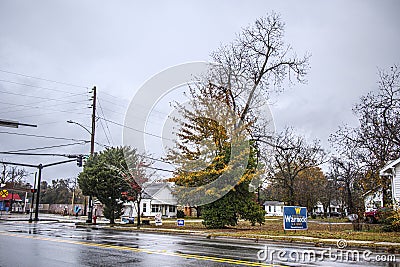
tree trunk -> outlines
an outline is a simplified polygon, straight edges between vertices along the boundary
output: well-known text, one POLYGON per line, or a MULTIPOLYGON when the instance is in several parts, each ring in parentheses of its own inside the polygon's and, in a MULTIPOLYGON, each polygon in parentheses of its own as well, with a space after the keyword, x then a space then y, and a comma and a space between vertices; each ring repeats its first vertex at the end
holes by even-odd
POLYGON ((197 218, 200 218, 201 214, 201 206, 194 207, 196 208, 196 214, 197 218))
POLYGON ((140 229, 141 219, 141 215, 140 202, 142 201, 138 200, 140 201, 137 201, 137 212, 138 210, 137 219, 137 229, 140 229))
POLYGON ((110 224, 114 224, 115 222, 115 206, 113 202, 111 205, 110 216, 111 214, 110 219, 110 224))
POLYGON ((347 182, 346 184, 347 196, 348 212, 349 214, 353 214, 355 211, 354 212, 354 207, 352 197, 352 193, 350 187, 350 186, 347 182))
POLYGON ((288 204, 292 206, 295 205, 294 194, 294 190, 293 186, 289 186, 289 199, 288 203, 289 202, 288 204))

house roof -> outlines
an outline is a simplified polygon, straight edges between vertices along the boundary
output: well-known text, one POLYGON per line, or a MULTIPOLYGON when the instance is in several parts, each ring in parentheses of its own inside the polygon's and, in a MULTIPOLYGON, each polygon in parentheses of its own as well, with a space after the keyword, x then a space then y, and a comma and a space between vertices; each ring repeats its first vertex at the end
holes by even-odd
POLYGON ((391 169, 397 166, 398 165, 400 165, 400 158, 397 159, 390 162, 384 167, 381 169, 380 174, 381 176, 385 176, 386 175, 391 174, 391 169))
POLYGON ((168 184, 165 183, 152 183, 154 184, 150 184, 144 188, 143 198, 151 198, 158 192, 168 184))
POLYGON ((265 201, 263 205, 265 206, 269 205, 267 206, 278 205, 284 205, 284 202, 276 201, 265 201))
POLYGON ((21 200, 20 196, 16 193, 10 193, 5 197, 0 197, 0 201, 9 200, 21 201, 21 200))

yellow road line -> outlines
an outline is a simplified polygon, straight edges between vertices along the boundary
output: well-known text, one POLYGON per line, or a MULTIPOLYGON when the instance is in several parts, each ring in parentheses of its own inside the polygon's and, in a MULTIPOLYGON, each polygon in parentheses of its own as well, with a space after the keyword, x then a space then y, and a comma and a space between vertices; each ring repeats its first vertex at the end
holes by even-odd
POLYGON ((134 248, 126 246, 120 246, 94 243, 82 241, 68 240, 56 238, 19 234, 10 233, 2 231, 0 231, 0 235, 8 236, 12 237, 29 238, 31 239, 47 241, 80 245, 94 247, 119 250, 126 251, 131 251, 141 253, 161 255, 191 259, 202 260, 222 263, 226 263, 238 265, 251 266, 262 266, 279 267, 279 265, 274 265, 254 262, 242 260, 238 260, 226 258, 210 256, 206 256, 191 254, 179 253, 173 252, 169 252, 165 250, 152 250, 148 249, 134 248))

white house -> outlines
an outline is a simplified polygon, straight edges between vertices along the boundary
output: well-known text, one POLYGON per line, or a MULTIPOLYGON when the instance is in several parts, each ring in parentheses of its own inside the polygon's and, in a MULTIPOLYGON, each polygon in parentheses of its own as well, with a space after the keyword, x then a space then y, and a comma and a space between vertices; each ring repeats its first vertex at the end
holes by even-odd
POLYGON ((362 196, 364 197, 365 211, 367 212, 375 210, 381 207, 383 207, 383 199, 382 188, 378 188, 378 189, 368 191, 362 196))
POLYGON ((266 216, 283 216, 283 210, 284 202, 274 201, 265 201, 263 205, 265 209, 266 213, 266 216))
MULTIPOLYGON (((142 199, 140 205, 140 211, 143 217, 154 217, 157 213, 161 213, 162 216, 168 218, 172 217, 176 217, 177 213, 177 201, 172 192, 172 185, 169 183, 164 183, 160 182, 158 183, 154 183, 144 186, 142 199)), ((130 202, 124 204, 124 212, 123 217, 137 217, 137 207, 136 203, 130 202)))
POLYGON ((391 161, 380 171, 380 175, 383 176, 389 177, 391 179, 392 195, 394 203, 400 203, 400 157, 399 159, 391 161))
MULTIPOLYGON (((336 201, 331 201, 330 206, 330 212, 333 213, 341 213, 342 208, 341 207, 336 201)), ((318 214, 322 214, 324 213, 324 209, 323 205, 319 200, 314 207, 314 208, 313 212, 318 214)), ((346 209, 345 212, 346 214, 346 209)), ((329 209, 328 210, 329 212, 329 209)))

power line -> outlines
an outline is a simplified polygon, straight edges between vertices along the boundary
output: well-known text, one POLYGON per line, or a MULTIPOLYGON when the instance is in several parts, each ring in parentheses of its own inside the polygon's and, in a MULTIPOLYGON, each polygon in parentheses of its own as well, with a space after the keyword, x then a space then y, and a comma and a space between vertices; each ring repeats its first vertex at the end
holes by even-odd
MULTIPOLYGON (((110 138, 113 145, 114 143, 113 139, 111 133, 111 132, 108 126, 108 122, 105 121, 105 124, 107 129, 110 136, 110 138)), ((99 104, 100 109, 103 116, 104 118, 105 116, 105 115, 101 104, 99 100, 100 99, 97 99, 99 104)), ((104 131, 106 135, 106 132, 104 130, 104 126, 103 128, 103 132, 104 131)), ((102 121, 100 119, 100 121, 102 125, 102 121)), ((109 143, 110 145, 110 142, 109 143)))
POLYGON ((144 158, 146 158, 156 161, 172 165, 171 163, 160 159, 158 159, 151 157, 143 155, 144 158))
POLYGON ((127 104, 124 104, 121 106, 121 103, 117 103, 103 98, 101 97, 97 97, 99 98, 103 101, 107 102, 116 106, 120 108, 124 108, 122 106, 127 106, 127 104))
POLYGON ((112 95, 106 92, 100 92, 103 94, 113 97, 113 98, 121 100, 122 98, 112 95))
POLYGON ((39 135, 29 134, 19 133, 3 131, 0 131, 0 134, 6 134, 15 135, 24 136, 40 138, 50 139, 59 140, 75 141, 78 142, 88 142, 90 141, 79 139, 69 138, 61 137, 47 136, 39 135))
POLYGON ((74 93, 62 90, 51 88, 45 87, 34 85, 21 83, 7 80, 0 79, 0 82, 4 82, 13 84, 25 86, 41 89, 52 91, 60 92, 65 93, 72 94, 74 93))
MULTIPOLYGON (((102 120, 100 120, 100 124, 104 133, 105 136, 109 145, 111 145, 111 144, 106 131, 105 132, 105 128, 103 124, 102 120)), ((98 114, 97 110, 96 113, 98 114)))
POLYGON ((77 156, 75 155, 60 154, 48 153, 30 153, 20 152, 16 152, 0 151, 0 154, 12 155, 29 156, 57 156, 68 157, 77 156))
POLYGON ((11 92, 7 91, 0 90, 1 93, 9 94, 12 95, 28 97, 33 98, 42 99, 50 101, 56 101, 61 102, 70 103, 71 101, 60 100, 62 99, 58 98, 59 99, 55 98, 42 97, 38 96, 28 95, 16 93, 11 92))
POLYGON ((64 85, 69 86, 80 88, 84 88, 87 89, 89 88, 84 86, 78 85, 74 85, 76 84, 62 82, 54 80, 38 77, 33 76, 19 73, 8 71, 0 69, 0 72, 16 75, 25 77, 40 80, 55 83, 64 85))
POLYGON ((144 168, 146 168, 162 171, 169 172, 173 173, 175 171, 169 170, 168 170, 160 168, 152 167, 148 166, 144 166, 144 168))
MULTIPOLYGON (((59 106, 61 104, 54 104, 42 106, 36 106, 24 104, 16 104, 4 102, 0 102, 2 104, 4 104, 12 106, 17 106, 24 107, 26 108, 22 110, 25 110, 29 108, 43 108, 55 106, 59 106)), ((78 101, 67 101, 69 102, 63 101, 69 104, 83 104, 81 103, 86 102, 86 100, 82 100, 78 101)), ((43 102, 36 102, 31 104, 40 104, 46 101, 41 101, 43 102)), ((12 110, 13 113, 16 110, 12 110)), ((50 101, 54 101, 52 100, 47 100, 50 101)))
POLYGON ((50 146, 40 147, 24 149, 9 151, 7 152, 10 153, 14 153, 18 152, 31 151, 47 149, 52 148, 64 147, 69 146, 76 145, 80 144, 81 145, 88 143, 90 141, 87 141, 83 142, 77 142, 73 143, 65 144, 50 146))
POLYGON ((109 109, 104 107, 103 109, 108 111, 111 112, 112 112, 119 115, 125 116, 125 114, 121 112, 118 112, 114 110, 109 109))
MULTIPOLYGON (((9 109, 13 106, 21 106, 25 107, 30 108, 33 106, 31 105, 42 104, 47 104, 44 102, 49 102, 54 100, 49 99, 51 100, 44 100, 33 102, 26 103, 22 104, 16 104, 5 102, 0 102, 0 103, 9 105, 11 107, 7 107, 7 109, 9 109)), ((64 96, 56 99, 64 99, 73 97, 78 96, 86 95, 88 93, 79 93, 81 94, 77 94, 66 96, 64 96)), ((70 103, 74 104, 74 102, 79 103, 85 102, 88 100, 79 100, 75 101, 70 101, 70 103)), ((57 105, 60 105, 58 104, 55 104, 51 105, 46 105, 46 107, 57 105)))
POLYGON ((98 117, 101 119, 109 122, 122 127, 138 132, 151 136, 166 140, 173 141, 173 140, 157 135, 156 134, 148 133, 147 132, 136 129, 122 124, 109 120, 102 117, 98 117))
MULTIPOLYGON (((37 106, 33 106, 20 104, 11 104, 4 102, 0 102, 0 104, 10 105, 17 106, 25 107, 25 108, 14 110, 7 111, 3 112, 3 114, 12 112, 14 113, 22 111, 26 111, 30 109, 37 109, 54 111, 59 112, 66 112, 70 113, 70 107, 69 110, 65 110, 53 109, 47 107, 58 106, 60 105, 58 104, 52 105, 48 105, 44 107, 37 106)), ((80 110, 87 109, 85 108, 80 108, 80 110)), ((78 104, 81 102, 75 102, 78 104)))
MULTIPOLYGON (((60 112, 64 113, 73 114, 84 116, 90 116, 89 114, 81 112, 65 111, 61 110, 57 110, 57 111, 43 113, 30 115, 20 116, 15 117, 14 119, 19 119, 33 117, 41 116, 49 114, 53 114, 55 112, 60 112)), ((86 108, 82 108, 79 110, 83 110, 86 108)))

